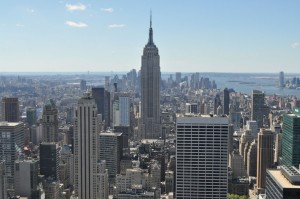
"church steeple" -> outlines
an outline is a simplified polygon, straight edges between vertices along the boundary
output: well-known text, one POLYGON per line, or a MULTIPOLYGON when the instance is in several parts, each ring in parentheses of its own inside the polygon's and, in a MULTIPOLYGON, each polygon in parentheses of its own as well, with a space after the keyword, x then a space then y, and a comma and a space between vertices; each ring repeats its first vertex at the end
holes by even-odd
POLYGON ((152 12, 150 9, 150 23, 149 34, 148 45, 153 45, 154 44, 153 40, 153 36, 152 23, 152 12))

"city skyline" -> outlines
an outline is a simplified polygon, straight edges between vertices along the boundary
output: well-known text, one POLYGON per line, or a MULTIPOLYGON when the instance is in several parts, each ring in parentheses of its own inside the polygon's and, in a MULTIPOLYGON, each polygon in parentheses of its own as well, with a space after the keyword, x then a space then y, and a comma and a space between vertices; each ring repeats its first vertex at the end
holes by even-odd
POLYGON ((300 49, 299 27, 296 20, 300 14, 297 10, 300 2, 294 1, 285 2, 277 1, 261 1, 257 0, 249 2, 228 1, 224 2, 216 1, 191 1, 187 2, 173 1, 130 1, 132 2, 112 1, 95 2, 91 1, 56 1, 40 2, 31 0, 26 2, 18 1, 7 1, 3 3, 0 9, 1 46, 0 51, 0 60, 1 72, 85 72, 128 71, 133 68, 139 69, 141 52, 147 34, 150 7, 153 11, 153 27, 157 30, 155 34, 156 42, 160 45, 161 63, 161 72, 168 72, 182 71, 182 68, 186 68, 186 72, 275 72, 284 71, 288 73, 297 72, 296 69, 300 64, 298 57, 300 49))

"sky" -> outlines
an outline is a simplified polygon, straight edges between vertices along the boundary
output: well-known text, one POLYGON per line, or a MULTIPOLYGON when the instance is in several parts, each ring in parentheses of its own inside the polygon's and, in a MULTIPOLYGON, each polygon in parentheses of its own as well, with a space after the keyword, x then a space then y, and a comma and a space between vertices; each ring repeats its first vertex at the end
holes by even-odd
POLYGON ((141 57, 143 49, 148 40, 150 9, 152 10, 154 41, 159 50, 161 72, 268 72, 275 73, 282 71, 289 73, 300 73, 300 0, 294 0, 180 0, 83 0, 79 1, 49 0, 2 0, 0 6, 0 72, 103 72, 129 71, 134 68, 139 70, 141 65, 141 57))

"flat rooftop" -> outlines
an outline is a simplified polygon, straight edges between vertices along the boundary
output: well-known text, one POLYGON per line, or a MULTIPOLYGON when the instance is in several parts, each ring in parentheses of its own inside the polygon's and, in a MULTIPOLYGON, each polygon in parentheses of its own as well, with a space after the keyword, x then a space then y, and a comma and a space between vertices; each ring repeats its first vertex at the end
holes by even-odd
POLYGON ((278 184, 279 185, 283 188, 300 189, 300 185, 294 185, 289 182, 288 179, 285 178, 281 172, 281 170, 279 169, 270 169, 266 170, 271 174, 271 177, 275 178, 278 184))
POLYGON ((0 126, 2 126, 13 127, 18 125, 22 123, 20 122, 11 122, 2 121, 0 122, 0 126))
POLYGON ((192 116, 178 116, 176 120, 177 120, 177 124, 181 123, 181 124, 185 123, 189 123, 206 124, 223 124, 221 125, 227 124, 228 126, 229 122, 229 118, 227 117, 223 117, 215 116, 211 117, 210 115, 194 115, 192 116))

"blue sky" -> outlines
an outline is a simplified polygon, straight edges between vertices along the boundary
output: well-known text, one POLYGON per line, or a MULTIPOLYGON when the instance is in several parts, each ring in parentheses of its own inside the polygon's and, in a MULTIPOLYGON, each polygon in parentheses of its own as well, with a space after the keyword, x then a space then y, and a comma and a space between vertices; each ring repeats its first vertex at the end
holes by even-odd
POLYGON ((153 17, 154 41, 159 49, 162 72, 173 72, 177 71, 188 72, 277 72, 282 70, 286 72, 299 72, 300 66, 300 0, 189 0, 185 1, 179 0, 84 0, 80 1, 48 0, 6 0, 1 2, 0 11, 0 72, 45 72, 128 71, 133 68, 140 70, 142 50, 148 39, 149 19, 149 13, 152 8, 153 17))

